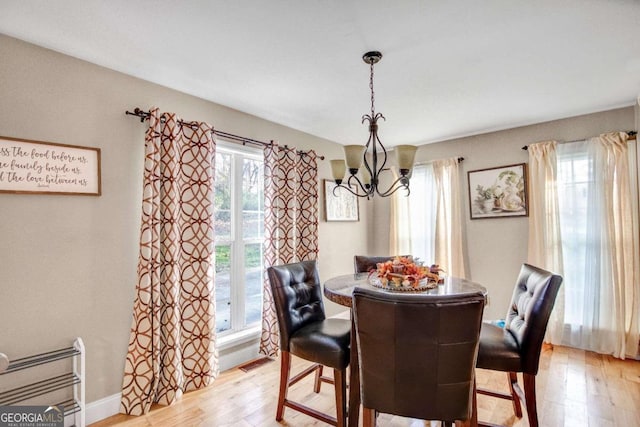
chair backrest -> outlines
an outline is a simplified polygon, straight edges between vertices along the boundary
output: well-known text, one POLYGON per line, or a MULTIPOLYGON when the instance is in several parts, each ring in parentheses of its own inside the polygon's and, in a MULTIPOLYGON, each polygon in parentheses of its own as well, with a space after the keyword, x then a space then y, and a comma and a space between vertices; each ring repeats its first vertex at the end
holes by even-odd
POLYGON ((563 279, 558 275, 528 264, 523 264, 516 283, 510 305, 507 314, 504 328, 512 334, 518 345, 524 373, 537 374, 541 349, 547 326, 559 289, 563 279))
POLYGON ((415 418, 448 421, 469 419, 474 376, 485 297, 480 293, 461 296, 427 295, 392 293, 384 294, 363 288, 356 288, 352 296, 360 365, 362 400, 364 406, 381 412, 415 418))
POLYGON ((325 316, 320 282, 315 260, 301 262, 269 267, 267 271, 277 314, 280 334, 280 348, 285 351, 289 351, 289 338, 297 330, 311 323, 324 320, 325 316))
MULTIPOLYGON (((394 259, 396 256, 370 256, 354 255, 354 272, 359 273, 368 272, 377 268, 377 264, 386 262, 394 259)), ((408 255, 402 255, 402 257, 408 257, 408 255)))

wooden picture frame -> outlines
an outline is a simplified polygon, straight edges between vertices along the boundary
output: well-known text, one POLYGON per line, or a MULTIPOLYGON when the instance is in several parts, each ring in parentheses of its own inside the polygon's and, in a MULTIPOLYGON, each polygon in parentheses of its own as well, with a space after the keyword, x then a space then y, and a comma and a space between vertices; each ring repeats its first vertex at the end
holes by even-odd
POLYGON ((335 194, 333 190, 337 187, 334 181, 323 179, 324 199, 324 205, 325 221, 359 221, 359 206, 358 197, 343 188, 336 189, 335 194))
POLYGON ((527 170, 526 163, 469 171, 468 174, 470 219, 482 219, 506 217, 524 217, 528 216, 527 170))
POLYGON ((96 148, 22 139, 0 136, 0 193, 29 194, 82 195, 101 196, 101 188, 100 149, 96 148))

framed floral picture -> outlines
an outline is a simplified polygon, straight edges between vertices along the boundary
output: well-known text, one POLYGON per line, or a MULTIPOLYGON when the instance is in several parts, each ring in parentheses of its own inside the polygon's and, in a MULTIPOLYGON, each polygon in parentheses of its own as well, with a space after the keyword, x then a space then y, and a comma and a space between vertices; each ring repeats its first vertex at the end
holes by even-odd
POLYGON ((528 216, 527 172, 526 163, 518 164, 478 170, 468 171, 469 197, 470 215, 471 219, 480 219, 521 216, 528 216))
POLYGON ((325 218, 326 221, 359 221, 359 212, 358 197, 343 188, 337 188, 334 194, 334 189, 336 186, 335 182, 328 180, 323 180, 324 186, 325 218))

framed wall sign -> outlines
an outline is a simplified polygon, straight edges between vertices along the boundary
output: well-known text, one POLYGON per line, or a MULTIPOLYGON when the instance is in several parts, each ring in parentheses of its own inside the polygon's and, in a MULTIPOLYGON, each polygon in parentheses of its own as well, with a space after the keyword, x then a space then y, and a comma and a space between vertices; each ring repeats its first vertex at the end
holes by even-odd
POLYGON ((96 148, 69 145, 4 137, 0 136, 0 192, 7 193, 27 193, 73 195, 87 195, 100 196, 101 190, 100 149, 96 148))
POLYGON ((478 170, 468 172, 469 200, 471 219, 478 219, 521 216, 528 216, 527 172, 525 163, 478 170))
POLYGON ((328 180, 323 180, 324 186, 325 218, 326 221, 359 221, 359 211, 358 198, 345 189, 341 188, 336 189, 335 194, 333 190, 336 186, 335 182, 328 180))

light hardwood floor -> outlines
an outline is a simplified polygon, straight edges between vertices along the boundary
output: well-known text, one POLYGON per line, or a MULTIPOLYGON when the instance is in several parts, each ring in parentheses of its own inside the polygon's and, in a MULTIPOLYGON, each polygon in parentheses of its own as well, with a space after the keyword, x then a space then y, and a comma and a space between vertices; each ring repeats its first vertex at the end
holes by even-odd
MULTIPOLYGON (((542 427, 625 427, 640 426, 640 361, 624 361, 585 351, 561 347, 543 349, 537 383, 539 419, 542 427)), ((283 422, 277 423, 275 417, 279 375, 279 361, 272 361, 246 373, 238 369, 232 369, 221 374, 212 386, 206 389, 186 394, 180 401, 169 407, 154 407, 148 415, 139 417, 117 415, 93 424, 92 427, 120 426, 126 427, 191 426, 324 426, 327 425, 287 408, 283 422)), ((516 427, 527 427, 526 414, 521 420, 513 416, 511 402, 478 395, 479 420, 516 427)), ((334 413, 333 386, 324 384, 319 395, 312 392, 312 375, 291 388, 290 397, 304 402, 322 411, 334 413)), ((479 387, 507 390, 506 374, 478 370, 477 381, 479 387)), ((381 426, 430 426, 432 423, 381 414, 377 423, 381 426)), ((307 362, 294 358, 294 371, 308 366, 307 362)))

